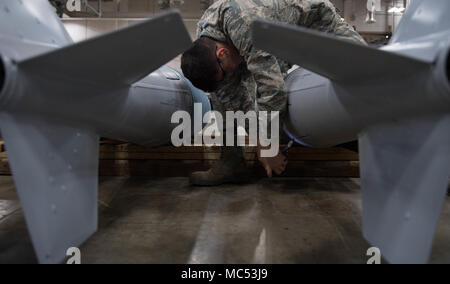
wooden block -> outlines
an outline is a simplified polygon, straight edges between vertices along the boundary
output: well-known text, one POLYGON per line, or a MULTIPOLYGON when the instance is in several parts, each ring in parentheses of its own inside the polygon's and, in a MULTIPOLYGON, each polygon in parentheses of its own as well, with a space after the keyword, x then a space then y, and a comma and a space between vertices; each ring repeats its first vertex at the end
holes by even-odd
POLYGON ((11 175, 11 172, 8 161, 6 160, 0 160, 0 175, 11 175))
MULTIPOLYGON (((207 169, 220 158, 221 147, 175 147, 171 146, 145 147, 110 139, 100 139, 100 164, 99 173, 103 176, 141 176, 170 177, 187 176, 194 171, 207 169)), ((297 146, 289 150, 289 164, 284 177, 359 177, 359 158, 357 153, 342 148, 314 149, 297 146)), ((256 153, 256 147, 246 147, 246 158, 251 175, 255 177, 264 177, 265 173, 257 160, 256 153)), ((3 142, 0 140, 0 175, 7 175, 11 174, 3 142)))
MULTIPOLYGON (((104 160, 100 162, 100 176, 139 176, 162 177, 187 177, 191 172, 201 170, 206 170, 211 166, 213 161, 187 161, 166 160, 162 161, 150 160, 104 160)), ((304 161, 302 162, 295 162, 289 163, 286 171, 281 177, 359 177, 359 162, 337 161, 332 162, 310 161, 304 161)), ((265 177, 265 171, 256 161, 248 163, 249 173, 249 178, 254 177, 265 177)))

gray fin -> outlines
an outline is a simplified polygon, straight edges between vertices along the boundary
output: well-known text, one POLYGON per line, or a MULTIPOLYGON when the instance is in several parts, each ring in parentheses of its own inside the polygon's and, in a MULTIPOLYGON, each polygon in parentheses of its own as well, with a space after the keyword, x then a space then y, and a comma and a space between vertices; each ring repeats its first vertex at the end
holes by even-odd
POLYGON ((445 31, 450 31, 450 19, 449 15, 450 11, 450 1, 446 0, 434 0, 430 1, 420 0, 412 0, 404 14, 400 23, 391 39, 390 43, 404 42, 421 37, 424 37, 434 33, 445 31))
POLYGON ((72 40, 48 0, 2 0, 0 6, 0 37, 13 38, 56 46, 63 46, 71 43, 72 40))
POLYGON ((16 114, 12 116, 6 113, 0 113, 0 125, 15 183, 35 250, 40 263, 59 263, 64 259, 68 248, 78 246, 88 238, 96 231, 98 214, 97 210, 98 166, 98 136, 92 131, 57 124, 35 116, 29 117, 16 114))
POLYGON ((76 80, 81 83, 88 83, 111 87, 127 86, 143 78, 187 49, 193 43, 188 33, 179 13, 174 10, 157 16, 151 19, 117 31, 52 51, 26 60, 19 63, 19 69, 24 72, 39 73, 54 76, 63 76, 68 79, 76 80))
POLYGON ((448 180, 450 172, 450 115, 442 117, 419 118, 413 120, 373 126, 366 130, 360 135, 359 144, 361 168, 361 181, 363 204, 363 229, 364 235, 369 242, 380 249, 383 256, 391 263, 426 263, 429 258, 435 231, 447 190, 448 180))
POLYGON ((300 27, 258 20, 253 23, 253 34, 254 42, 257 47, 263 49, 292 63, 335 81, 349 83, 371 81, 385 77, 401 78, 406 75, 427 70, 431 67, 430 63, 402 55, 384 51, 346 40, 340 39, 334 36, 300 27))

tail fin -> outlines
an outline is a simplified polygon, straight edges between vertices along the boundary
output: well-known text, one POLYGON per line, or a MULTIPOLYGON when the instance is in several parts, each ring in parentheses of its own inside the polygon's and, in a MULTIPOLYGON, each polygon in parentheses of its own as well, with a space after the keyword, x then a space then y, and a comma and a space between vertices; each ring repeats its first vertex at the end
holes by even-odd
POLYGON ((37 116, 27 116, 2 112, 0 116, 0 123, 2 134, 6 144, 8 157, 16 186, 37 257, 40 263, 59 263, 65 258, 67 250, 72 247, 77 247, 94 233, 97 227, 98 147, 98 135, 92 131, 59 124, 37 116))
POLYGON ((391 40, 392 43, 402 42, 436 33, 443 31, 450 31, 450 1, 446 0, 435 0, 431 1, 419 0, 411 0, 410 4, 402 18, 400 23, 391 40))
POLYGON ((26 60, 19 63, 19 71, 56 76, 62 76, 85 83, 114 87, 131 84, 143 78, 188 48, 192 42, 179 13, 173 11, 155 17, 142 23, 124 29, 40 55, 26 60))
POLYGON ((71 38, 51 6, 48 0, 34 0, 30 1, 22 0, 2 0, 0 12, 0 36, 12 38, 25 39, 28 41, 43 43, 56 46, 63 46, 72 42, 71 38))
MULTIPOLYGON (((68 121, 63 124, 56 118, 50 118, 40 114, 29 115, 17 112, 7 112, 3 110, 0 113, 0 126, 7 150, 8 157, 31 237, 39 262, 44 263, 57 263, 64 259, 67 249, 78 246, 96 231, 97 225, 98 149, 98 134, 91 127, 68 121)), ((70 46, 62 25, 50 8, 47 0, 5 0, 0 5, 0 52, 13 50, 14 60, 18 65, 17 72, 26 75, 55 79, 61 77, 67 81, 80 84, 114 88, 129 85, 146 76, 187 48, 192 42, 178 12, 170 12, 125 29, 70 46), (45 47, 35 51, 34 46, 45 47), (47 37, 54 40, 51 44, 47 41, 47 37), (55 50, 59 45, 64 47, 55 50), (6 19, 2 13, 8 14, 6 19)))
POLYGON ((422 117, 407 121, 403 121, 369 127, 360 136, 359 143, 361 167, 361 181, 363 205, 363 230, 365 238, 380 249, 383 256, 391 263, 426 263, 429 258, 434 238, 434 234, 446 194, 450 168, 450 115, 431 117, 422 117))
POLYGON ((296 26, 290 26, 283 24, 270 23, 262 20, 257 20, 253 26, 253 37, 255 45, 259 48, 263 49, 288 61, 299 65, 311 71, 326 77, 334 81, 345 82, 362 82, 385 77, 395 78, 419 72, 425 70, 430 67, 430 62, 422 61, 398 54, 392 53, 369 47, 352 42, 335 38, 333 36, 296 26))

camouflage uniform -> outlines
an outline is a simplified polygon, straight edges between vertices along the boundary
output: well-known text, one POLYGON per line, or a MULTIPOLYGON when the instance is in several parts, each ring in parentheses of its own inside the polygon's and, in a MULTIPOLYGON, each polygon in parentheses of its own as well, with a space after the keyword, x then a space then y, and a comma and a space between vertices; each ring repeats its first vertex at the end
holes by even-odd
POLYGON ((225 111, 245 111, 254 110, 256 98, 259 111, 279 111, 282 119, 286 108, 287 100, 287 93, 285 87, 284 79, 291 65, 266 52, 258 49, 253 46, 250 27, 253 21, 258 18, 302 26, 325 32, 334 34, 339 37, 363 43, 364 41, 357 32, 338 15, 334 6, 327 0, 219 0, 207 9, 198 24, 197 38, 204 36, 235 46, 245 61, 234 75, 221 83, 217 91, 211 94, 211 99, 214 109, 224 114, 225 111))

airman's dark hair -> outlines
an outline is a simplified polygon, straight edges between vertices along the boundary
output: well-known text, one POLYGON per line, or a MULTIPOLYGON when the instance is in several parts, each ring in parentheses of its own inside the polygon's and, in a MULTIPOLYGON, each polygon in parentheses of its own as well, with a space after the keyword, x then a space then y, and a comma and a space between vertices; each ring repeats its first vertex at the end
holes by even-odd
POLYGON ((206 92, 213 92, 217 87, 216 77, 218 72, 218 63, 216 57, 216 42, 208 37, 202 37, 194 42, 194 46, 185 52, 182 56, 181 63, 181 67, 184 74, 192 83, 196 87, 206 92))

